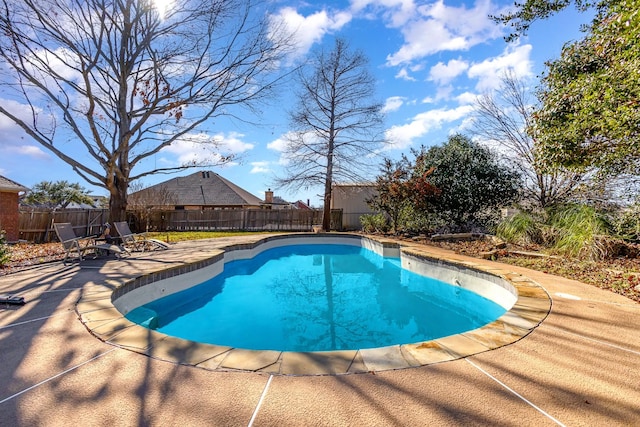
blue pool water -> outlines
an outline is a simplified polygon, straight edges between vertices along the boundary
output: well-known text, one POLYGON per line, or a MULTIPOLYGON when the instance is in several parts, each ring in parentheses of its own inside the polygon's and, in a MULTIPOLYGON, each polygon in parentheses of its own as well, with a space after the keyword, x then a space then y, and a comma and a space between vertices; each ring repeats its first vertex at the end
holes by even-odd
POLYGON ((128 319, 167 334, 193 341, 257 350, 316 351, 369 348, 431 340, 477 328, 496 319, 505 312, 504 308, 470 291, 401 269, 399 258, 384 258, 364 248, 344 245, 292 245, 264 251, 252 259, 227 262, 222 274, 189 289, 160 299, 133 310, 127 315, 128 319))

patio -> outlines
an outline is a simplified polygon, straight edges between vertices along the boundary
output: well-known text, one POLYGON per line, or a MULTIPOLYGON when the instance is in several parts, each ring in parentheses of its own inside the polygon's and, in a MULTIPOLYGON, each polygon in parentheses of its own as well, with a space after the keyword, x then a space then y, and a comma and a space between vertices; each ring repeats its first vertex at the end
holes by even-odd
POLYGON ((638 337, 640 306, 631 300, 581 283, 533 271, 477 259, 466 258, 437 248, 426 249, 434 255, 517 272, 541 285, 553 299, 550 313, 538 327, 516 343, 456 360, 407 369, 340 375, 299 376, 254 372, 214 371, 164 361, 104 342, 91 334, 80 320, 75 304, 81 298, 85 301, 137 276, 216 256, 224 246, 260 240, 261 236, 178 243, 166 251, 140 254, 121 260, 92 260, 66 268, 59 262, 0 277, 0 294, 18 294, 28 301, 25 306, 0 306, 0 410, 3 424, 14 426, 55 425, 180 425, 227 426, 461 425, 633 425, 640 421, 640 344, 638 337))

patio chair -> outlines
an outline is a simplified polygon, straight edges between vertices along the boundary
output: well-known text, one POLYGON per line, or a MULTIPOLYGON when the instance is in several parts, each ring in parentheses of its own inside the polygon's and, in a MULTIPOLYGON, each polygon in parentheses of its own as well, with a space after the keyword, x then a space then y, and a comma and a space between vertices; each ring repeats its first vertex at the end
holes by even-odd
POLYGON ((114 227, 124 247, 132 247, 134 251, 144 252, 146 250, 162 250, 170 248, 168 244, 159 240, 146 237, 146 233, 133 233, 125 220, 121 222, 114 222, 114 227))
POLYGON ((103 253, 113 253, 118 258, 124 257, 127 253, 124 249, 112 244, 105 243, 103 244, 95 244, 94 238, 88 237, 78 237, 76 236, 71 223, 54 223, 54 228, 58 237, 66 252, 63 262, 64 265, 71 261, 73 255, 75 254, 79 262, 84 260, 86 252, 94 252, 94 258, 103 253))

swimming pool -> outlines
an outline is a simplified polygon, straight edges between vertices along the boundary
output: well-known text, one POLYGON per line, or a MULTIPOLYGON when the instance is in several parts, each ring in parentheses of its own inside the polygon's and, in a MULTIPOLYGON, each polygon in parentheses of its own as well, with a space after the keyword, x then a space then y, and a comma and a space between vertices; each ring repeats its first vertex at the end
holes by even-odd
POLYGON ((527 277, 512 271, 509 266, 476 260, 419 244, 380 237, 351 233, 284 233, 272 235, 261 235, 178 243, 165 253, 150 254, 142 259, 138 276, 109 280, 109 292, 83 294, 75 307, 81 321, 94 336, 108 344, 170 363, 192 366, 211 371, 258 372, 276 375, 336 375, 366 373, 410 368, 455 360, 516 343, 537 328, 550 312, 551 300, 544 288, 527 277), (223 272, 225 264, 237 260, 251 258, 270 248, 306 243, 323 244, 346 244, 368 248, 383 256, 399 258, 403 268, 420 274, 429 275, 451 284, 473 291, 497 303, 508 311, 495 321, 474 330, 433 340, 366 349, 319 352, 305 352, 254 350, 211 344, 203 344, 170 336, 129 321, 124 316, 137 307, 189 288, 223 272))
MULTIPOLYGON (((512 290, 494 280, 443 266, 429 266, 426 273, 439 279, 425 277, 425 263, 394 250, 359 239, 325 237, 312 240, 274 239, 254 249, 229 251, 220 262, 206 269, 211 278, 206 280, 161 281, 146 297, 130 295, 119 306, 128 319, 166 334, 194 341, 257 350, 302 351, 320 351, 370 348, 426 341, 478 328, 500 317, 516 301, 512 290)), ((205 273, 199 271, 200 280, 205 273)))

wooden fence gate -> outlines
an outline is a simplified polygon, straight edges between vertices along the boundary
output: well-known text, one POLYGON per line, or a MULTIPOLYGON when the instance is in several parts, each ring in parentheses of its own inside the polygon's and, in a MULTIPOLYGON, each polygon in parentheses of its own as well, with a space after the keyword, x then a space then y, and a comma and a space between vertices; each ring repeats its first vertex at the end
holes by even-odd
POLYGON ((55 211, 40 209, 21 209, 19 222, 20 236, 21 240, 40 243, 56 240, 56 236, 53 227, 53 223, 59 223, 68 222, 72 224, 77 236, 83 236, 96 235, 102 232, 103 224, 107 222, 108 214, 108 210, 104 209, 71 209, 53 210, 55 211))

